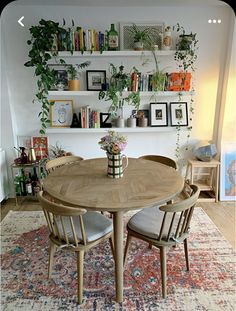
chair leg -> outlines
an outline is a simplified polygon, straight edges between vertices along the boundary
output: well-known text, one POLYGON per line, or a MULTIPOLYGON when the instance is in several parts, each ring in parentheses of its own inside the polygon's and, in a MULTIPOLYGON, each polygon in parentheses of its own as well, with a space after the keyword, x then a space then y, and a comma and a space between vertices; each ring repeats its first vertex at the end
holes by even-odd
POLYGON ((160 250, 160 260, 161 258, 160 262, 161 268, 162 286, 162 297, 165 298, 166 298, 167 291, 166 290, 166 251, 165 247, 161 247, 160 250))
POLYGON ((130 244, 132 237, 130 233, 128 232, 130 231, 128 231, 126 243, 124 253, 124 263, 123 261, 124 266, 126 265, 127 257, 128 252, 130 244))
POLYGON ((78 300, 78 304, 82 304, 83 298, 83 267, 84 255, 84 251, 78 251, 77 254, 77 265, 78 283, 77 296, 78 300))
POLYGON ((56 251, 57 246, 51 241, 50 240, 49 251, 49 257, 48 272, 48 276, 49 280, 51 278, 52 270, 54 255, 56 251))
POLYGON ((188 250, 187 238, 186 240, 185 238, 184 243, 184 250, 185 252, 186 266, 188 272, 190 270, 189 265, 188 250))

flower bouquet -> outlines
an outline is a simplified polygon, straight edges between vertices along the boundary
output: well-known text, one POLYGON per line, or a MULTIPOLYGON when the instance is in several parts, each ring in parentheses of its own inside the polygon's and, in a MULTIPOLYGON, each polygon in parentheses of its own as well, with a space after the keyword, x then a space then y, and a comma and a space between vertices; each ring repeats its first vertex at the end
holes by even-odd
POLYGON ((123 177, 123 173, 126 168, 127 168, 128 164, 128 159, 125 155, 121 155, 121 153, 125 148, 127 144, 127 138, 124 136, 119 134, 114 131, 110 130, 106 136, 102 137, 100 141, 99 142, 101 149, 106 151, 107 152, 108 164, 107 173, 108 177, 113 178, 119 178, 123 177), (124 168, 123 166, 123 161, 124 157, 126 160, 126 164, 124 168))
POLYGON ((119 134, 112 130, 109 130, 107 135, 101 138, 101 139, 99 142, 99 144, 102 150, 104 150, 109 153, 112 154, 120 154, 125 148, 127 144, 127 137, 124 136, 119 134))

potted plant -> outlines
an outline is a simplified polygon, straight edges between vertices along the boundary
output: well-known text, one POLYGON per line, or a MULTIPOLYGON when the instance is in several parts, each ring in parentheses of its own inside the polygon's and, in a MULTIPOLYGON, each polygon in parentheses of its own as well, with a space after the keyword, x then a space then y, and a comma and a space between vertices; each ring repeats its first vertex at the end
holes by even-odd
MULTIPOLYGON (((111 62, 109 69, 111 76, 108 90, 103 90, 99 92, 99 100, 111 101, 111 105, 109 109, 112 119, 114 119, 118 117, 119 108, 122 113, 123 106, 125 102, 132 105, 138 110, 140 103, 140 96, 139 91, 135 92, 136 91, 130 91, 127 96, 124 96, 123 92, 131 89, 131 82, 132 82, 131 78, 132 72, 128 74, 128 73, 124 72, 124 65, 119 66, 119 68, 115 67, 111 62)), ((134 66, 132 71, 138 71, 134 66)))
POLYGON ((131 29, 130 30, 132 37, 133 35, 134 45, 134 50, 143 50, 144 48, 145 43, 149 42, 151 41, 150 32, 150 28, 145 28, 144 30, 140 30, 136 24, 133 24, 131 29))
POLYGON ((49 106, 54 103, 48 101, 48 92, 52 87, 55 83, 57 78, 56 71, 52 67, 48 65, 48 61, 54 57, 56 63, 65 64, 65 60, 56 58, 58 53, 55 46, 55 37, 59 33, 64 33, 66 29, 60 28, 59 23, 53 22, 55 21, 40 19, 39 24, 30 28, 31 39, 26 42, 31 48, 28 55, 30 60, 25 63, 24 66, 29 67, 35 67, 35 75, 37 78, 37 86, 38 88, 36 93, 33 102, 39 102, 41 105, 41 110, 39 114, 41 125, 40 133, 45 135, 45 129, 50 121, 48 120, 49 110, 49 106))
POLYGON ((69 64, 71 65, 66 65, 68 74, 68 86, 69 90, 73 91, 77 91, 80 90, 80 83, 79 78, 80 74, 81 74, 79 70, 82 69, 83 69, 89 66, 91 62, 89 61, 87 61, 80 64, 74 64, 76 65, 69 64))

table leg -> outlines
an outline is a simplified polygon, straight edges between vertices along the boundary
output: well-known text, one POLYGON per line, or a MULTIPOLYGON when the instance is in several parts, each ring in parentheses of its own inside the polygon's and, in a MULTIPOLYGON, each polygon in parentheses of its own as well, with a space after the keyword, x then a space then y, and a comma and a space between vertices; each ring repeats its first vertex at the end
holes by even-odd
POLYGON ((113 217, 114 233, 114 242, 115 262, 115 272, 116 292, 116 301, 118 302, 122 302, 123 300, 123 213, 124 212, 120 211, 119 212, 115 212, 113 217))

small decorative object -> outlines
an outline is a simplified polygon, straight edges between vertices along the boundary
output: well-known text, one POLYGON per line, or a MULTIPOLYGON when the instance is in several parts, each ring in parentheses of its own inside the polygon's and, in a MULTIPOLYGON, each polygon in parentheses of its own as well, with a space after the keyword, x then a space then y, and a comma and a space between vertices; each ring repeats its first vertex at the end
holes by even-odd
POLYGON ((170 105, 171 124, 171 126, 187 126, 188 124, 188 115, 187 106, 187 102, 171 102, 170 105))
POLYGON ((119 128, 124 128, 125 126, 125 119, 122 117, 120 116, 116 118, 115 122, 115 126, 119 128))
POLYGON ((78 118, 76 113, 73 113, 72 123, 70 127, 73 128, 80 128, 81 127, 81 123, 78 118))
POLYGON ((110 114, 111 113, 100 113, 100 127, 103 128, 111 128, 112 126, 111 122, 109 122, 110 114))
POLYGON ((68 152, 64 150, 62 146, 58 144, 58 143, 57 141, 55 146, 50 146, 49 150, 50 158, 50 159, 55 158, 61 157, 64 156, 69 156, 74 155, 70 152, 68 152))
POLYGON ((172 42, 171 31, 171 27, 169 26, 168 25, 165 29, 163 40, 163 50, 170 50, 171 48, 172 42))
POLYGON ((132 114, 135 116, 136 120, 136 126, 143 127, 145 127, 149 125, 149 110, 147 109, 140 109, 138 110, 132 110, 132 114))
POLYGON ((167 126, 168 124, 168 118, 167 107, 167 103, 150 103, 150 126, 154 127, 155 126, 167 126))
POLYGON ((31 163, 36 161, 36 156, 34 148, 30 148, 28 154, 28 161, 31 162, 31 163))
POLYGON ((69 90, 74 91, 79 91, 80 89, 80 84, 79 77, 80 73, 79 70, 82 69, 83 69, 89 66, 91 62, 90 61, 86 61, 86 62, 80 64, 72 65, 72 64, 68 66, 67 64, 68 69, 67 69, 69 77, 68 78, 68 84, 69 90))
POLYGON ((94 70, 88 71, 87 69, 86 73, 87 89, 89 91, 101 91, 104 84, 106 85, 106 71, 104 70, 94 70))
POLYGON ((64 99, 66 100, 50 100, 51 103, 50 108, 50 123, 52 127, 70 127, 70 126, 72 122, 73 110, 73 100, 68 100, 64 99))
POLYGON ((101 149, 106 151, 107 152, 108 164, 107 175, 111 178, 122 178, 124 170, 127 168, 128 164, 128 158, 124 155, 120 153, 125 149, 125 148, 127 144, 127 139, 126 137, 115 132, 116 131, 109 130, 107 135, 101 138, 101 139, 98 144, 100 145, 101 149), (125 166, 123 166, 123 159, 126 159, 126 163, 125 166))
POLYGON ((136 127, 136 119, 134 115, 131 115, 127 120, 127 127, 131 127, 132 128, 136 127))
POLYGON ((199 160, 201 161, 208 162, 212 160, 217 154, 217 150, 215 144, 212 144, 208 141, 201 141, 194 147, 193 152, 194 156, 199 160))
POLYGON ((108 33, 108 50, 118 50, 119 42, 118 36, 118 32, 116 31, 115 26, 114 24, 111 24, 111 27, 109 32, 108 33))

